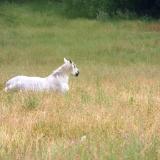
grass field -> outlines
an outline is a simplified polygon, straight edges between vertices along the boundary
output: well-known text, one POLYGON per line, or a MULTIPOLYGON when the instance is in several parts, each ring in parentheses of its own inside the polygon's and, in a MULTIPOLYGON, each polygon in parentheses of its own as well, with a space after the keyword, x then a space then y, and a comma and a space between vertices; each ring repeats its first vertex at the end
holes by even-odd
POLYGON ((5 160, 11 159, 22 160, 72 160, 89 160, 156 160, 160 159, 160 22, 147 22, 140 20, 109 20, 105 22, 80 18, 71 19, 60 12, 62 6, 55 4, 36 4, 32 3, 28 4, 2 3, 0 5, 0 116, 0 159, 5 160), (5 81, 15 75, 23 74, 25 75, 46 76, 63 63, 63 57, 71 58, 77 65, 80 70, 80 75, 78 78, 70 77, 70 91, 65 95, 50 93, 37 93, 25 92, 5 93, 3 90, 5 81))

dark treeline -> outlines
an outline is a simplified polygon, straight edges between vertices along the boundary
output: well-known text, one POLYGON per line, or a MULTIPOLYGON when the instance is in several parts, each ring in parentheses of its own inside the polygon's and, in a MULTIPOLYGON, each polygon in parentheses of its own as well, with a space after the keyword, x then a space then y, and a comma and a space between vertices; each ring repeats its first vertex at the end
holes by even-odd
POLYGON ((156 17, 156 18, 160 17, 160 0, 63 0, 63 2, 68 10, 69 11, 78 15, 81 16, 93 17, 93 18, 97 16, 98 14, 105 13, 110 16, 114 16, 120 14, 132 14, 142 16, 149 16, 156 17))
MULTIPOLYGON (((50 2, 58 2, 62 3, 66 12, 67 13, 72 16, 80 16, 92 18, 96 18, 98 16, 103 16, 103 15, 112 17, 113 16, 117 16, 125 14, 126 15, 147 16, 149 17, 160 18, 160 0, 9 0, 7 1, 14 2, 26 2, 31 1, 29 2, 35 1, 40 2, 40 1, 45 3, 50 2)), ((4 1, 5 0, 0 0, 0 1, 4 1)))

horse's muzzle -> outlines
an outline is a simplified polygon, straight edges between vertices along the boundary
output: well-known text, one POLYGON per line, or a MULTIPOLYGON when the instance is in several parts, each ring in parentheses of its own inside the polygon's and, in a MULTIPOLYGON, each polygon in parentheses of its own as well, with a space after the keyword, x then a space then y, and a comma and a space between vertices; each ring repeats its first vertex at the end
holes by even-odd
POLYGON ((79 71, 75 74, 76 78, 79 74, 79 71))

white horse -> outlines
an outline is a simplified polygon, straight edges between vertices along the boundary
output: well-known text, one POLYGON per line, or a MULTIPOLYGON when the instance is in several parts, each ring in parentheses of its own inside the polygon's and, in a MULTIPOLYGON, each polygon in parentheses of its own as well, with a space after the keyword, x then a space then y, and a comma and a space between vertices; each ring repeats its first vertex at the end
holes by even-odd
POLYGON ((37 91, 56 91, 64 93, 68 91, 69 89, 68 80, 69 82, 69 77, 70 73, 75 76, 77 76, 79 75, 79 71, 75 64, 70 60, 67 60, 65 57, 64 60, 64 64, 62 65, 51 74, 48 76, 43 78, 41 77, 35 77, 21 76, 17 76, 12 78, 6 82, 5 91, 20 90, 20 91, 24 90, 37 91))

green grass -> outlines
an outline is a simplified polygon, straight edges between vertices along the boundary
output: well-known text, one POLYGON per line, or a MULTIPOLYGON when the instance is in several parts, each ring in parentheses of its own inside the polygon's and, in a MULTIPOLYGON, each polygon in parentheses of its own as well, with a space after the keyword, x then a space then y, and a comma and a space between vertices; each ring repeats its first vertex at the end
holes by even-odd
POLYGON ((24 3, 19 4, 13 3, 0 3, 0 100, 0 159, 22 159, 26 160, 39 159, 83 159, 134 160, 157 160, 160 156, 159 130, 160 126, 159 110, 160 104, 160 23, 154 21, 148 22, 137 20, 109 20, 105 22, 80 18, 72 19, 64 15, 62 6, 60 4, 24 3), (21 74, 39 76, 45 76, 49 74, 57 67, 63 63, 63 57, 71 58, 77 65, 80 70, 80 76, 77 78, 70 77, 70 91, 66 95, 62 95, 53 93, 28 93, 24 92, 6 93, 3 91, 4 85, 6 80, 15 75, 21 74), (86 140, 80 141, 82 136, 86 136, 86 140))

